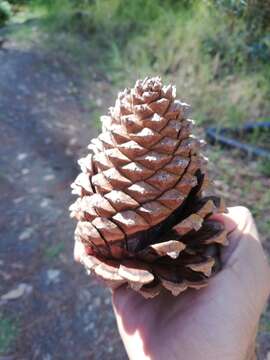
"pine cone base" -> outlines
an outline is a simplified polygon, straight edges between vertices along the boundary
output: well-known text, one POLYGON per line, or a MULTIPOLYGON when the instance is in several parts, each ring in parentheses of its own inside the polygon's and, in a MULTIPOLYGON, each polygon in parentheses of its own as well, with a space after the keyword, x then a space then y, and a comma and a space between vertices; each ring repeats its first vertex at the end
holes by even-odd
POLYGON ((84 262, 87 268, 113 288, 126 283, 146 297, 155 297, 163 288, 169 291, 176 296, 188 288, 198 289, 207 285, 207 281, 220 267, 220 253, 222 246, 227 244, 227 234, 222 224, 210 218, 212 214, 226 211, 224 203, 217 197, 204 195, 209 182, 206 169, 207 160, 200 153, 203 142, 192 136, 191 131, 194 121, 187 118, 188 105, 175 99, 175 88, 170 85, 164 87, 159 77, 136 81, 135 87, 119 94, 114 108, 110 108, 109 115, 101 118, 103 126, 102 132, 89 146, 93 153, 78 161, 82 171, 72 185, 72 192, 80 197, 70 206, 71 216, 76 218, 78 222, 75 232, 75 240, 85 243, 88 254, 84 262))

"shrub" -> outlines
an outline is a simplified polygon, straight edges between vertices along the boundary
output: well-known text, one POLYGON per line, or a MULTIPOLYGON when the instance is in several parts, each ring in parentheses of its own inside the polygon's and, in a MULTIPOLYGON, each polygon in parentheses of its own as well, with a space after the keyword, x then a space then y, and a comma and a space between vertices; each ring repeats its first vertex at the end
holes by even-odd
POLYGON ((0 1, 0 26, 3 26, 10 18, 12 14, 11 5, 6 1, 0 1))
POLYGON ((56 45, 65 51, 71 51, 79 63, 86 53, 90 54, 92 62, 96 64, 99 71, 114 83, 129 84, 136 78, 151 74, 159 74, 176 83, 181 91, 184 101, 191 101, 197 111, 194 116, 202 122, 232 125, 249 117, 257 118, 268 113, 267 106, 267 95, 269 91, 269 67, 267 63, 269 58, 270 40, 267 34, 269 0, 225 0, 135 0, 44 0, 31 0, 37 3, 39 2, 48 9, 48 27, 53 35, 61 32, 60 42, 56 45), (253 20, 252 13, 257 14, 253 20))
POLYGON ((220 17, 220 22, 224 24, 224 29, 206 40, 206 48, 208 48, 210 55, 214 53, 214 49, 219 52, 225 66, 229 66, 228 59, 230 59, 230 62, 237 65, 243 65, 240 63, 247 62, 253 64, 257 61, 264 63, 268 62, 270 55, 270 38, 269 34, 270 26, 270 0, 213 0, 207 3, 219 11, 215 13, 220 17), (241 54, 240 58, 237 54, 241 54))

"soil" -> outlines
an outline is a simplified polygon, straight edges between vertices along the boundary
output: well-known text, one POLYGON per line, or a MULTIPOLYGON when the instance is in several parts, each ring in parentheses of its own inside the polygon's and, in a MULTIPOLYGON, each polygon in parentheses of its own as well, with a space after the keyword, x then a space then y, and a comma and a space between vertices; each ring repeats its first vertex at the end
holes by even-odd
POLYGON ((16 326, 17 339, 2 359, 66 359, 100 359, 127 359, 118 333, 112 310, 110 293, 93 279, 88 277, 82 267, 73 261, 73 234, 75 225, 69 218, 68 207, 72 201, 70 193, 70 184, 78 172, 76 161, 85 150, 90 138, 95 135, 95 129, 91 126, 89 109, 84 107, 82 99, 88 99, 90 92, 84 86, 80 86, 80 79, 73 79, 55 54, 44 54, 37 45, 23 42, 6 37, 4 45, 0 50, 0 186, 0 223, 1 231, 0 254, 0 313, 2 317, 11 317, 16 326), (8 295, 11 290, 15 291, 11 300, 8 295))

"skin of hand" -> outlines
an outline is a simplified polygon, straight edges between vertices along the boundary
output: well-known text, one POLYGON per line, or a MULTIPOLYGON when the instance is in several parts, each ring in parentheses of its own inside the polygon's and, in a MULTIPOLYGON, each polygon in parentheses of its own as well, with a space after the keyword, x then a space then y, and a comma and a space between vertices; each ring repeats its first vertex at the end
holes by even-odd
MULTIPOLYGON (((253 218, 248 209, 241 207, 232 207, 227 214, 214 215, 216 219, 223 222, 228 231, 229 244, 224 250, 222 255, 223 269, 210 280, 207 287, 199 290, 189 289, 176 298, 165 291, 153 299, 144 299, 141 295, 126 287, 121 287, 113 291, 113 305, 120 334, 130 359, 191 360, 248 360, 254 359, 255 341, 259 319, 265 305, 270 292, 270 269, 262 248, 253 218)), ((82 262, 86 254, 83 245, 79 243, 75 245, 74 256, 76 260, 82 262)))

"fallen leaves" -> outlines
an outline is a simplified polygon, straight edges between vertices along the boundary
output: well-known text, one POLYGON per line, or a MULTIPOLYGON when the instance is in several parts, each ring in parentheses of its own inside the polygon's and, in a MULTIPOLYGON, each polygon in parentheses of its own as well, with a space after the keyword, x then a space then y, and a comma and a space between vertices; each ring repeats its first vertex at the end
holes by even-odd
POLYGON ((5 294, 1 296, 1 300, 4 301, 16 300, 17 299, 25 295, 27 295, 31 293, 33 289, 32 285, 24 283, 20 283, 16 287, 9 291, 5 294))

